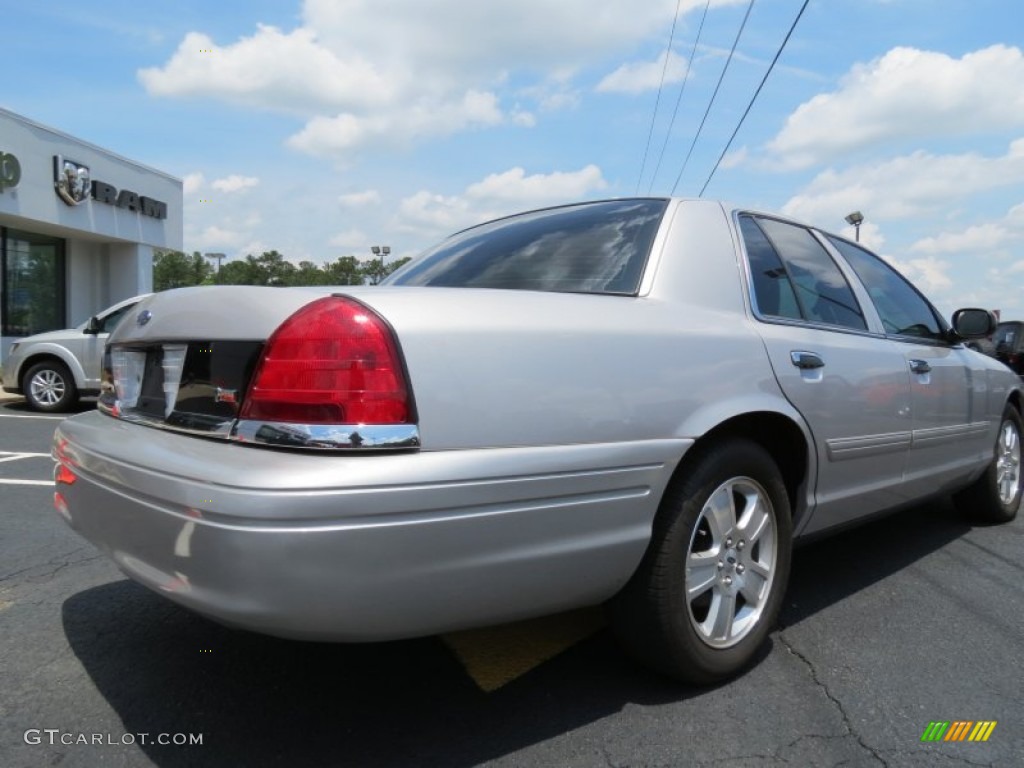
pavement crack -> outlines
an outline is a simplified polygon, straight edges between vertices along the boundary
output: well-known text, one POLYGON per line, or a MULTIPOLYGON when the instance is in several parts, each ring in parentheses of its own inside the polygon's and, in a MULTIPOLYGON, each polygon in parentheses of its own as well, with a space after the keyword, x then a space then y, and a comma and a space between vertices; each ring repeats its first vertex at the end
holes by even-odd
POLYGON ((607 768, 627 768, 626 766, 615 761, 606 747, 601 747, 601 750, 604 761, 607 768))
MULTIPOLYGON (((826 697, 834 706, 841 716, 843 726, 848 735, 852 736, 860 746, 886 768, 889 768, 889 763, 878 751, 866 742, 853 726, 851 719, 842 702, 829 688, 819 675, 814 663, 804 654, 798 650, 794 646, 784 635, 784 631, 780 631, 776 636, 789 653, 801 661, 807 668, 813 681, 821 690, 826 697)), ((793 746, 807 736, 801 736, 788 746, 793 746)))
POLYGON ((92 547, 80 547, 46 563, 32 565, 4 575, 0 577, 0 584, 11 581, 24 574, 30 574, 28 579, 53 579, 58 573, 66 568, 79 566, 106 557, 101 553, 96 553, 92 547), (74 555, 87 551, 95 552, 92 556, 75 559, 74 555))
MULTIPOLYGON (((936 750, 930 753, 928 758, 931 765, 937 765, 941 762, 942 765, 947 765, 953 768, 957 766, 964 766, 972 768, 993 768, 998 764, 992 761, 986 762, 981 762, 973 761, 961 755, 953 755, 936 750)), ((920 757, 920 753, 910 752, 903 750, 885 750, 886 753, 899 761, 907 758, 920 757)))

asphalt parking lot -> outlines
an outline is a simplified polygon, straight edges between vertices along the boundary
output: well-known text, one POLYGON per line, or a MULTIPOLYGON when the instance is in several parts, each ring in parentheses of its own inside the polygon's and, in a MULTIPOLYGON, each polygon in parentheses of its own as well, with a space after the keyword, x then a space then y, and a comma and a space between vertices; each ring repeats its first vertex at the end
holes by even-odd
POLYGON ((736 681, 713 689, 684 688, 644 671, 619 653, 597 611, 441 638, 362 646, 297 643, 232 631, 206 621, 127 581, 108 560, 67 528, 53 509, 49 441, 57 419, 32 415, 18 400, 0 402, 0 766, 475 766, 893 766, 1022 765, 1024 749, 1024 516, 1007 526, 983 527, 964 524, 945 501, 917 508, 798 550, 781 623, 754 668, 736 681), (931 722, 995 722, 987 741, 921 741, 931 722))

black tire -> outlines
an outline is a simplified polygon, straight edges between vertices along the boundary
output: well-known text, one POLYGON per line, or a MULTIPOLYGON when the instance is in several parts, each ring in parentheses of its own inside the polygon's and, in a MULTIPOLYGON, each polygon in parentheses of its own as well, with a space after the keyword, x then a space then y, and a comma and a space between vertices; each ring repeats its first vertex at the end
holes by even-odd
POLYGON ((763 448, 748 440, 732 439, 712 445, 692 458, 667 491, 654 523, 651 542, 636 574, 609 606, 612 626, 622 645, 640 662, 685 683, 709 685, 736 675, 750 663, 775 624, 787 584, 790 570, 792 525, 787 492, 775 462, 763 448), (758 519, 766 524, 755 536, 744 516, 751 513, 750 498, 756 498, 766 507, 758 519), (723 524, 707 514, 712 500, 719 502, 723 524), (715 638, 716 630, 731 617, 730 629, 715 638), (694 599, 687 599, 687 586, 694 588, 694 599), (770 577, 762 576, 768 562, 770 577), (758 598, 746 602, 753 591, 758 598), (716 616, 724 622, 715 626, 716 616), (690 561, 701 563, 690 568, 690 561), (734 602, 729 610, 730 593, 734 602), (701 583, 709 584, 697 592, 701 583))
POLYGON ((58 360, 47 360, 35 364, 28 369, 22 380, 22 390, 29 406, 35 410, 45 412, 57 412, 69 410, 78 401, 78 393, 74 380, 66 366, 58 360))
POLYGON ((1021 439, 1024 432, 1024 423, 1016 408, 1008 404, 1004 410, 996 440, 994 456, 986 471, 970 486, 954 495, 954 501, 959 511, 972 520, 985 523, 1005 523, 1015 519, 1020 505, 1023 486, 1021 480, 1021 439))

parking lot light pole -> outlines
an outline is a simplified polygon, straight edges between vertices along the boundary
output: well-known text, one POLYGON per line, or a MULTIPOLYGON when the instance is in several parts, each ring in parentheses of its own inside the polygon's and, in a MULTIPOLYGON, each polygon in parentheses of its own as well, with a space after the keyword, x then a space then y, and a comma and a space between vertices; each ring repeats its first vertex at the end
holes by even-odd
POLYGON ((376 274, 373 277, 373 284, 379 283, 386 275, 386 261, 391 251, 390 246, 381 246, 373 245, 370 249, 374 255, 375 259, 379 261, 379 265, 374 270, 376 274))
POLYGON ((221 263, 224 258, 226 258, 226 254, 222 253, 203 253, 204 257, 212 260, 216 260, 217 264, 217 272, 219 272, 221 267, 221 263))
POLYGON ((855 227, 855 241, 859 243, 859 234, 860 226, 864 219, 864 217, 860 211, 855 211, 845 216, 845 221, 855 227))

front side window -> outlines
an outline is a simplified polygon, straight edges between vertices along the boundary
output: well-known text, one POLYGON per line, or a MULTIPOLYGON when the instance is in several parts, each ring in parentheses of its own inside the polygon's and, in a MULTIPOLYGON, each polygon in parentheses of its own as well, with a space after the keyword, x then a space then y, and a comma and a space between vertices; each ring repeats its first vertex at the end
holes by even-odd
POLYGON ((648 257, 667 205, 665 199, 640 199, 590 203, 538 211, 495 221, 455 234, 383 282, 393 285, 463 287, 632 295, 637 293, 648 257))
POLYGON ((64 283, 65 279, 64 240, 5 228, 2 233, 2 293, 0 300, 2 311, 2 335, 21 337, 65 327, 64 283))
POLYGON ((827 252, 806 228, 773 219, 744 216, 739 220, 750 260, 756 303, 761 314, 797 319, 858 330, 867 330, 867 325, 853 292, 842 273, 827 252))
POLYGON ((847 261, 863 283, 877 310, 887 334, 939 340, 945 338, 944 328, 937 314, 923 296, 901 275, 875 255, 851 243, 833 236, 826 236, 847 261))

